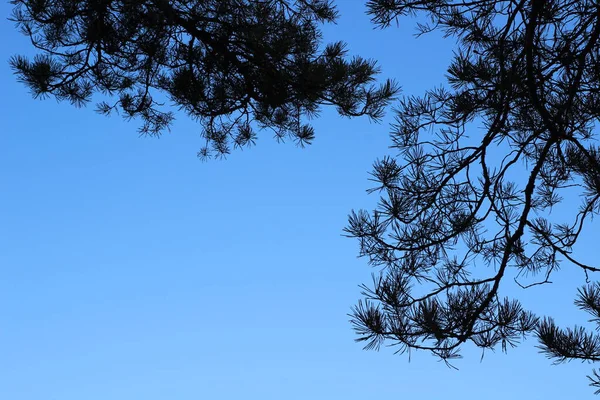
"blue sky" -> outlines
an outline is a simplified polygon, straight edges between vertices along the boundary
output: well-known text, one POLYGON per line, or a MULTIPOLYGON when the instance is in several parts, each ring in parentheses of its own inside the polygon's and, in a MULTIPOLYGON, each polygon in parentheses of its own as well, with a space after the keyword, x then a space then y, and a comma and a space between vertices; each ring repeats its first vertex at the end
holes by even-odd
MULTIPOLYGON (((194 156, 202 144, 198 126, 181 115, 170 133, 158 139, 137 137, 136 123, 98 116, 91 108, 79 109, 50 100, 36 101, 16 82, 4 60, 0 65, 0 110, 2 118, 0 159, 0 400, 65 400, 330 399, 405 398, 434 399, 507 398, 556 399, 593 397, 585 376, 593 366, 577 363, 555 366, 536 351, 533 339, 506 354, 488 352, 480 363, 480 351, 467 346, 454 371, 427 353, 398 356, 389 348, 367 353, 356 343, 346 314, 359 297, 358 284, 368 282, 372 272, 363 259, 357 259, 357 242, 340 236, 350 209, 372 206, 377 198, 366 194, 371 163, 389 152, 388 124, 371 124, 363 119, 342 119, 327 109, 315 123, 317 140, 306 150, 276 143, 267 133, 252 150, 233 153, 226 161, 201 162, 194 156)), ((441 83, 452 44, 434 36, 414 39, 413 21, 405 19, 402 27, 375 31, 364 13, 363 0, 337 1, 342 15, 338 25, 325 28, 326 38, 346 40, 352 53, 379 59, 386 76, 397 78, 406 94, 416 94, 441 83)), ((581 273, 567 265, 555 277, 557 284, 515 293, 526 305, 567 325, 582 322, 587 318, 572 305, 576 287, 584 281, 581 273)), ((2 60, 16 53, 31 53, 26 39, 14 30, 11 22, 1 18, 2 60)), ((596 225, 579 247, 584 259, 595 259, 594 237, 600 231, 596 225)), ((0 15, 8 17, 11 6, 3 1, 0 15)))

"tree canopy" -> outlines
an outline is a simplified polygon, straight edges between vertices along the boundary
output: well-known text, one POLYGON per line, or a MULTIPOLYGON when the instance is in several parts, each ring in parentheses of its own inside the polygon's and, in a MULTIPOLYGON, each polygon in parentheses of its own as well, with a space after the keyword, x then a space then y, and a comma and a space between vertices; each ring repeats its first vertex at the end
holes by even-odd
MULTIPOLYGON (((600 336, 581 327, 562 329, 553 320, 526 309, 518 299, 502 296, 509 279, 524 288, 548 283, 561 264, 567 263, 583 271, 588 284, 580 289, 575 304, 600 324, 600 282, 590 282, 589 275, 600 270, 579 260, 572 250, 592 218, 600 213, 600 152, 595 131, 600 112, 600 3, 588 0, 369 0, 366 7, 376 27, 386 28, 410 15, 420 15, 419 35, 441 30, 457 48, 447 70, 447 82, 419 97, 406 97, 397 102, 390 140, 398 155, 376 161, 372 174, 381 200, 375 210, 352 212, 345 233, 359 240, 360 254, 378 269, 371 285, 363 285, 364 298, 353 308, 352 323, 367 348, 377 348, 384 343, 396 345, 400 351, 426 350, 448 362, 459 356, 460 347, 468 342, 483 349, 513 346, 529 334, 538 337, 541 351, 560 362, 573 359, 600 361, 600 336), (572 216, 559 222, 550 212, 562 206, 572 216), (580 207, 565 206, 564 197, 579 199, 580 207)), ((103 113, 121 112, 126 118, 142 118, 141 133, 158 134, 169 127, 175 115, 164 103, 169 101, 200 122, 207 145, 198 153, 203 157, 228 154, 232 148, 253 145, 259 130, 272 130, 278 139, 292 138, 300 145, 312 142, 314 131, 306 122, 324 105, 333 105, 342 116, 366 116, 378 120, 399 89, 393 81, 376 84, 377 63, 357 57, 348 58, 343 42, 322 45, 319 24, 334 22, 338 12, 328 0, 151 0, 143 2, 124 0, 14 0, 14 20, 39 53, 33 60, 18 55, 10 61, 19 79, 29 87, 35 97, 51 96, 83 106, 96 94, 104 97, 97 109, 103 113)), ((600 374, 593 372, 590 383, 600 389, 600 374)))
MULTIPOLYGON (((399 103, 391 136, 399 157, 387 157, 376 162, 372 174, 381 198, 376 210, 352 212, 345 232, 360 241, 360 253, 382 271, 374 276, 373 285, 364 285, 364 299, 353 309, 353 322, 360 339, 371 349, 386 343, 398 346, 401 352, 413 349, 427 350, 447 361, 459 356, 459 348, 468 341, 483 349, 516 345, 520 338, 530 334, 538 337, 540 350, 558 361, 576 359, 600 361, 600 336, 583 328, 560 329, 551 317, 540 318, 533 310, 526 310, 518 300, 501 294, 513 278, 522 288, 548 283, 554 271, 565 261, 588 274, 600 271, 600 267, 582 263, 572 250, 587 224, 600 212, 600 152, 595 131, 600 112, 600 4, 594 1, 540 0, 500 1, 447 1, 369 0, 368 11, 377 26, 386 27, 408 15, 419 14, 430 23, 419 25, 419 33, 441 30, 458 45, 447 71, 447 83, 420 96, 405 98, 399 103), (571 218, 561 222, 549 213, 567 197, 579 199, 580 207, 570 203, 564 208, 571 218)), ((600 283, 594 282, 582 288, 575 303, 600 323, 600 283)), ((591 384, 600 388, 600 376, 594 372, 591 384)))
POLYGON ((206 144, 198 156, 227 155, 232 148, 252 145, 257 137, 256 128, 272 130, 277 139, 291 138, 299 145, 310 143, 314 137, 314 130, 305 120, 316 115, 321 105, 334 105, 343 116, 367 116, 376 120, 382 117, 384 109, 398 89, 391 80, 377 86, 374 82, 378 69, 375 62, 358 57, 348 58, 343 42, 322 45, 319 24, 336 21, 337 11, 329 0, 280 0, 258 1, 246 0, 152 1, 108 0, 13 0, 14 8, 13 19, 39 52, 32 60, 22 56, 12 57, 11 64, 19 79, 27 85, 35 97, 53 96, 79 106, 89 103, 95 93, 105 96, 98 104, 98 111, 107 115, 117 110, 126 118, 138 117, 142 120, 141 133, 156 135, 168 128, 175 115, 164 103, 169 101, 201 123, 206 144))

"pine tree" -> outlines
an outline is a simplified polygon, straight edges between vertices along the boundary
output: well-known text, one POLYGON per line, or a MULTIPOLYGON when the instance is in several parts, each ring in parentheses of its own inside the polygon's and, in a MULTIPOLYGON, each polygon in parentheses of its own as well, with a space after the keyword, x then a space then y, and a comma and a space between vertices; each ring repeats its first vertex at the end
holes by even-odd
POLYGON ((323 46, 319 24, 334 22, 337 16, 336 8, 328 0, 206 0, 184 1, 155 0, 147 1, 117 0, 13 0, 14 13, 12 18, 38 51, 33 60, 20 56, 11 58, 11 64, 19 79, 29 87, 34 97, 53 97, 80 106, 87 104, 95 94, 102 98, 97 109, 104 114, 119 112, 126 118, 139 118, 143 121, 139 132, 156 136, 169 127, 175 115, 168 105, 175 106, 200 122, 206 143, 198 156, 227 155, 232 148, 252 145, 257 138, 257 130, 271 130, 278 139, 292 138, 301 147, 314 139, 314 129, 305 121, 317 114, 321 105, 334 105, 342 116, 366 116, 378 120, 398 89, 391 80, 377 86, 374 81, 378 70, 375 62, 358 57, 348 58, 342 41, 323 46))
MULTIPOLYGON (((521 287, 546 284, 561 263, 568 263, 588 274, 600 271, 600 267, 584 264, 573 253, 573 247, 590 220, 600 212, 600 154, 594 130, 600 114, 600 3, 586 0, 452 1, 369 0, 368 7, 373 22, 384 28, 408 15, 419 15, 430 23, 418 25, 420 35, 441 29, 458 46, 447 70, 447 83, 420 96, 401 99, 393 125, 392 142, 399 155, 376 161, 372 174, 377 186, 371 190, 382 194, 379 204, 373 212, 359 211, 351 213, 345 233, 360 240, 360 254, 379 269, 372 285, 364 285, 364 298, 355 307, 351 318, 359 338, 370 349, 385 343, 397 346, 401 352, 413 349, 426 350, 447 361, 459 356, 460 347, 467 342, 484 349, 513 346, 524 336, 535 335, 543 352, 559 361, 575 359, 600 361, 600 336, 583 328, 560 329, 551 318, 539 318, 533 310, 526 310, 518 300, 502 296, 502 291, 514 278, 521 287), (572 216, 567 221, 557 221, 550 211, 562 206, 572 216), (579 198, 580 207, 562 204, 563 196, 579 198)), ((596 282, 581 288, 576 304, 600 322, 600 284, 596 282)), ((595 371, 591 384, 600 388, 600 376, 595 371)))

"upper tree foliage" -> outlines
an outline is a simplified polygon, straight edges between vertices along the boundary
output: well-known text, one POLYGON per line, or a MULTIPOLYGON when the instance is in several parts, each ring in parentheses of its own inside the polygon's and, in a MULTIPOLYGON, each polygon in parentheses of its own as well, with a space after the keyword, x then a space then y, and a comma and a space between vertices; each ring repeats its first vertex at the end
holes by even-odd
MULTIPOLYGON (((540 318, 515 299, 504 297, 501 290, 514 280, 523 287, 546 283, 562 262, 588 273, 599 272, 600 268, 580 262, 572 250, 586 224, 600 212, 600 151, 594 129, 600 114, 600 2, 585 0, 452 1, 446 0, 370 0, 367 7, 374 23, 383 28, 408 15, 418 15, 429 23, 419 25, 420 33, 440 30, 458 44, 447 71, 447 83, 418 97, 407 97, 399 103, 392 134, 393 146, 399 153, 398 158, 388 157, 375 163, 372 176, 382 197, 374 212, 352 212, 346 231, 360 241, 360 253, 381 269, 372 285, 364 286, 365 299, 354 308, 353 322, 360 339, 373 349, 385 342, 401 350, 425 349, 447 361, 459 355, 459 347, 468 341, 483 349, 516 344, 521 337, 532 334, 538 337, 541 350, 558 361, 577 359, 600 361, 600 335, 579 327, 563 330, 550 318, 540 318), (549 213, 554 208, 569 216, 562 222, 549 213), (579 199, 565 207, 560 196, 579 199)), ((576 304, 600 323, 600 282, 581 288, 576 304)), ((600 388, 600 377, 594 371, 591 384, 600 388)))
POLYGON ((35 97, 53 96, 59 100, 66 100, 78 106, 85 104, 98 92, 106 98, 97 108, 105 115, 117 110, 127 118, 139 117, 143 121, 141 133, 158 134, 169 126, 174 117, 172 112, 163 106, 165 100, 184 110, 191 117, 200 121, 206 145, 198 154, 203 157, 228 154, 232 148, 252 145, 256 138, 255 128, 270 128, 278 139, 291 138, 301 145, 312 142, 314 131, 304 120, 318 113, 320 105, 334 105, 342 116, 366 116, 378 120, 397 89, 390 80, 377 87, 373 82, 378 69, 374 62, 357 57, 348 59, 342 41, 321 47, 320 23, 335 22, 337 11, 329 0, 154 0, 144 1, 122 0, 14 0, 13 19, 39 52, 32 60, 22 56, 14 56, 10 62, 19 79, 29 87, 35 97))

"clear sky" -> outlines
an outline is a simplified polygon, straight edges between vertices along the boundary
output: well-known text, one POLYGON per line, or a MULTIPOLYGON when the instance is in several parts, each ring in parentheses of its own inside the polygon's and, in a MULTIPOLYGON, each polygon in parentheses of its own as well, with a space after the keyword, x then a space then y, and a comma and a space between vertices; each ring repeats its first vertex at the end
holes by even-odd
MULTIPOLYGON (((310 148, 298 149, 292 144, 276 144, 267 132, 253 149, 233 153, 226 161, 200 162, 194 154, 202 146, 198 126, 181 115, 170 133, 158 139, 137 137, 136 123, 98 116, 91 107, 80 110, 53 100, 35 101, 10 73, 6 60, 15 53, 31 54, 26 38, 19 35, 8 20, 10 4, 0 3, 0 89, 0 141, 0 400, 44 400, 357 399, 578 399, 594 397, 585 377, 593 366, 576 362, 555 366, 536 351, 533 338, 507 354, 487 352, 482 363, 479 350, 466 346, 453 371, 428 353, 396 356, 391 348, 366 352, 355 342, 347 314, 360 296, 358 284, 368 282, 371 272, 364 259, 357 259, 357 242, 340 236, 350 209, 372 206, 377 198, 366 194, 371 163, 389 152, 388 124, 372 124, 362 119, 341 119, 328 110, 315 123, 318 138, 310 148)), ((352 53, 379 59, 385 76, 396 77, 407 94, 416 94, 441 83, 452 46, 438 37, 413 38, 414 21, 404 19, 402 27, 375 31, 364 13, 364 0, 337 0, 342 15, 338 25, 325 28, 326 38, 346 40, 352 53)), ((555 277, 556 284, 515 293, 536 312, 554 315, 560 324, 582 323, 588 317, 572 305, 576 286, 583 281, 583 274, 567 265, 555 277)), ((579 248, 585 260, 598 260, 593 232, 579 248)))

